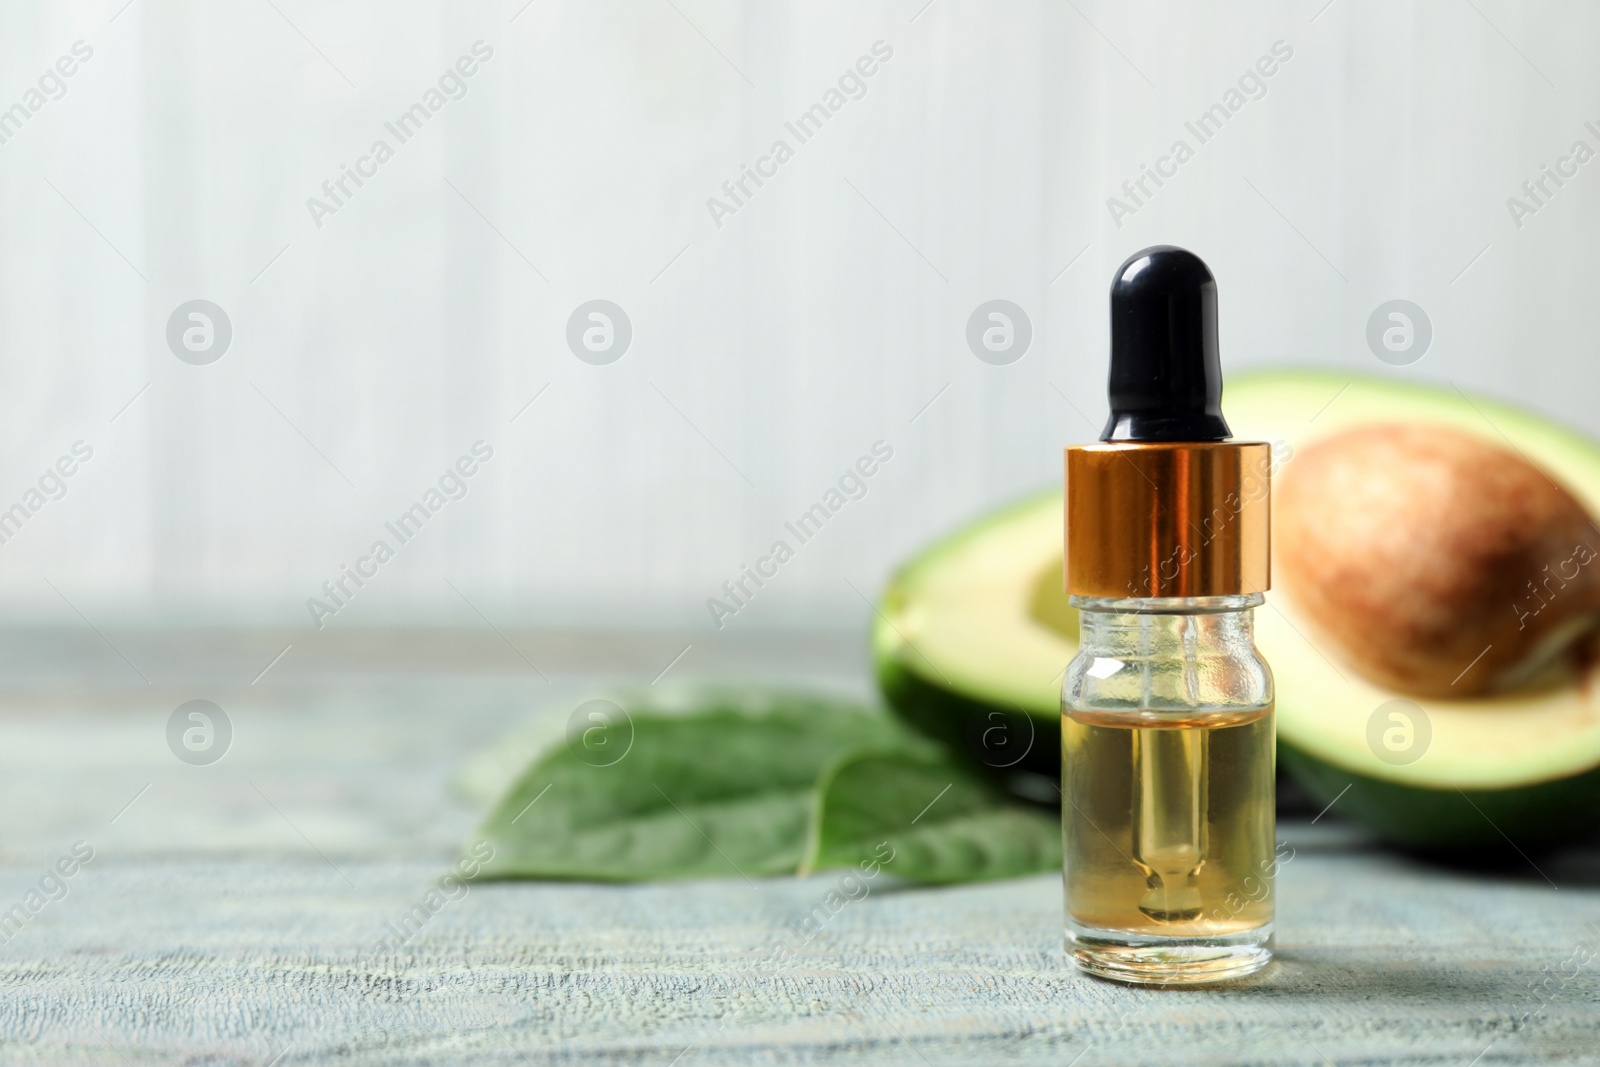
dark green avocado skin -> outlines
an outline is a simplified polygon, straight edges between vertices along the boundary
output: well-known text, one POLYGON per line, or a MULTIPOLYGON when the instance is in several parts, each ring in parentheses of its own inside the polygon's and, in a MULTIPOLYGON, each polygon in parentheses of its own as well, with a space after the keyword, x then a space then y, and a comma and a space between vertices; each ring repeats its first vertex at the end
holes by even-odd
POLYGON ((1317 759, 1279 738, 1277 745, 1278 761, 1305 788, 1345 819, 1359 822, 1383 840, 1414 851, 1446 855, 1484 849, 1502 851, 1542 849, 1592 838, 1600 831, 1600 766, 1570 777, 1503 790, 1436 790, 1398 784, 1357 774, 1317 759))
POLYGON ((969 755, 976 763, 995 771, 1024 770, 1054 778, 1060 776, 1060 717, 1044 717, 1015 708, 1007 709, 927 679, 892 655, 880 655, 876 657, 877 683, 889 707, 913 728, 969 755))

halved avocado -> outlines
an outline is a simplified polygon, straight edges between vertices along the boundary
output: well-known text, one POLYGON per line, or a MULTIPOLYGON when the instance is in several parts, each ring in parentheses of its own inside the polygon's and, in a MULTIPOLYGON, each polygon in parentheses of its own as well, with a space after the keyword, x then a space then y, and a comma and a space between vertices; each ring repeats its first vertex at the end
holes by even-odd
MULTIPOLYGON (((1322 800, 1392 842, 1427 849, 1522 846, 1565 839, 1600 828, 1600 664, 1573 665, 1520 689, 1472 699, 1436 700, 1407 697, 1365 679, 1331 649, 1314 645, 1292 605, 1292 591, 1278 586, 1256 613, 1257 644, 1276 674, 1279 756, 1288 772, 1322 800), (1395 698, 1408 700, 1425 714, 1432 738, 1418 759, 1400 766, 1382 759, 1368 740, 1374 713, 1395 698)), ((892 578, 872 635, 879 682, 891 707, 926 733, 963 746, 989 766, 1016 766, 1051 774, 1059 771, 1059 676, 1076 651, 1076 618, 1061 589, 1061 493, 1048 492, 992 515, 930 547, 892 578)), ((1593 515, 1600 515, 1600 444, 1521 409, 1443 389, 1335 373, 1274 372, 1240 376, 1228 385, 1224 409, 1237 438, 1286 442, 1297 450, 1320 437, 1368 422, 1443 423, 1516 450, 1572 492, 1593 515)))

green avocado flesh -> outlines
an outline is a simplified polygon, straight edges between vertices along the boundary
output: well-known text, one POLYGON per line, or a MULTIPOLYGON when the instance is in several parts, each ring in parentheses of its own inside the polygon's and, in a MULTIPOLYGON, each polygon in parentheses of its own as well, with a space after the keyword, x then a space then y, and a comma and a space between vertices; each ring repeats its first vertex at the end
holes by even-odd
MULTIPOLYGON (((1600 664, 1574 668, 1525 688, 1470 699, 1436 700, 1404 696, 1365 679, 1331 649, 1312 645, 1281 586, 1256 613, 1257 645, 1275 673, 1279 754, 1283 766, 1312 793, 1391 842, 1424 849, 1525 846, 1574 838, 1600 826, 1600 664), (1368 742, 1370 722, 1382 704, 1407 699, 1425 713, 1432 737, 1418 759, 1398 765, 1382 759, 1368 742)), ((967 750, 991 768, 1016 767, 1055 775, 1059 770, 1059 688, 1062 672, 1076 651, 1077 619, 1062 590, 1062 498, 1054 490, 997 512, 931 546, 892 577, 873 630, 874 657, 879 682, 889 704, 916 728, 967 750)), ((1515 449, 1600 515, 1600 444, 1529 412, 1455 391, 1334 373, 1274 372, 1241 376, 1228 384, 1223 407, 1236 439, 1287 443, 1295 451, 1326 435, 1368 423, 1444 424, 1515 449)), ((1292 450, 1280 470, 1293 468, 1292 450)))

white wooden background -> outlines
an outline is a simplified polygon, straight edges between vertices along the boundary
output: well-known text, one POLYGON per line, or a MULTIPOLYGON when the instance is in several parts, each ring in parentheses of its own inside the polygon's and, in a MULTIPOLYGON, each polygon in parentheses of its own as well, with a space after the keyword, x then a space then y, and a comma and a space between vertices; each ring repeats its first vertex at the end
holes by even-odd
POLYGON ((895 458, 728 626, 856 621, 892 563, 945 526, 1056 477, 1059 445, 1088 437, 1104 414, 1105 289, 1113 266, 1138 246, 1175 241, 1200 251, 1221 279, 1224 354, 1231 368, 1287 361, 1373 371, 1503 394, 1594 431, 1597 164, 1588 164, 1519 229, 1505 201, 1600 122, 1600 6, 1574 2, 1312 0, 1211 3, 637 0, 430 3, 423 0, 101 0, 0 7, 0 108, 13 104, 80 38, 94 55, 0 150, 0 510, 81 438, 95 457, 0 550, 0 616, 25 621, 233 620, 309 629, 306 603, 477 439, 493 444, 495 460, 328 625, 409 622, 711 625, 703 604, 880 439, 895 458), (480 39, 495 50, 468 87, 319 230, 304 203, 480 39), (1138 214, 1116 227, 1104 203, 1280 40, 1294 56, 1138 214), (704 203, 881 39, 894 57, 720 229, 704 203), (1365 346, 1367 315, 1392 297, 1419 302, 1434 322, 1433 348, 1412 367, 1384 367, 1365 346), (1009 367, 980 363, 962 336, 976 304, 998 296, 1021 304, 1035 328, 1031 351, 1009 367), (591 298, 615 300, 632 318, 632 348, 610 367, 580 363, 562 340, 568 314, 591 298), (222 305, 236 334, 221 362, 191 367, 167 351, 163 327, 176 305, 197 297, 222 305))

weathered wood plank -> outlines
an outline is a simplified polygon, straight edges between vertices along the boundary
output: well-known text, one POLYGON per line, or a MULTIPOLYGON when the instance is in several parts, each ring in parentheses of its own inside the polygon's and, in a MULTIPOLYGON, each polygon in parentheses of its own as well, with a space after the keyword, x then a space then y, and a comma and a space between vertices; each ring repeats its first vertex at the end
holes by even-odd
MULTIPOLYGON (((235 722, 234 749, 210 768, 179 764, 164 742, 166 714, 186 695, 88 691, 54 702, 15 692, 0 699, 0 910, 21 899, 79 839, 96 854, 0 948, 0 1059, 7 1063, 570 1063, 669 1064, 878 1062, 1108 1064, 1520 1063, 1600 1060, 1600 852, 1581 852, 1492 875, 1466 876, 1372 850, 1335 818, 1283 827, 1296 855, 1280 873, 1280 964, 1245 984, 1203 991, 1138 991, 1079 977, 1060 947, 1059 884, 1053 876, 937 891, 892 886, 886 876, 806 938, 794 926, 820 905, 833 877, 622 887, 550 884, 480 884, 439 911, 403 946, 380 946, 468 838, 477 813, 449 789, 449 774, 477 747, 515 726, 548 690, 536 680, 491 674, 298 677, 288 670, 276 685, 212 690, 235 722)), ((853 663, 817 676, 860 687, 853 663)), ((593 681, 557 677, 556 689, 577 695, 593 681)))

